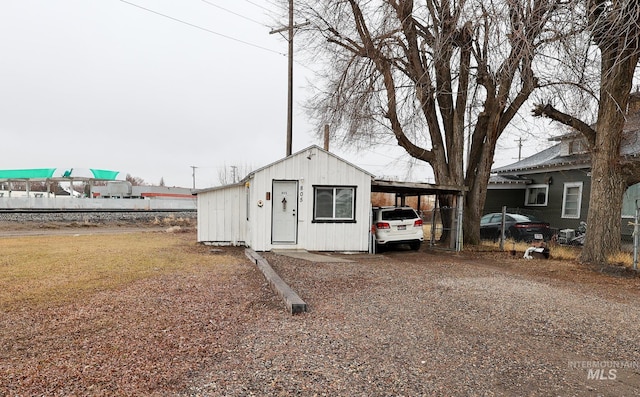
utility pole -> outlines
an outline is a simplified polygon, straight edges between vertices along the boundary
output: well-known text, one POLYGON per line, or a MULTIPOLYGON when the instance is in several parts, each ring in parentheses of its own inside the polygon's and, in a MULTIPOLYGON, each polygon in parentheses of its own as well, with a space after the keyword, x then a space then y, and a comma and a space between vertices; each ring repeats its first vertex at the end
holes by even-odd
POLYGON ((196 176, 195 171, 197 167, 195 166, 190 166, 192 169, 193 188, 195 191, 196 187, 196 176))
POLYGON ((286 31, 288 32, 288 87, 287 91, 288 95, 287 106, 287 128, 286 151, 286 156, 290 156, 292 152, 293 104, 293 50, 294 48, 293 43, 294 29, 297 28, 308 25, 308 22, 298 25, 294 25, 294 21, 293 19, 294 13, 293 0, 289 0, 288 21, 288 25, 284 27, 270 31, 270 34, 279 33, 286 31))
POLYGON ((232 182, 234 183, 238 182, 236 180, 236 176, 237 166, 230 166, 232 175, 232 182))
POLYGON ((518 161, 522 160, 521 159, 521 156, 523 144, 522 141, 522 137, 520 137, 516 142, 518 142, 518 161))

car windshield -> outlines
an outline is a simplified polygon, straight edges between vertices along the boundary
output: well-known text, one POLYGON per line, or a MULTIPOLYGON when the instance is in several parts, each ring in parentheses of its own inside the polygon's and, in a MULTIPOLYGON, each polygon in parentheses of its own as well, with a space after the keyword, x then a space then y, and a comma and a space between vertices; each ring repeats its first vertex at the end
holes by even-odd
POLYGON ((413 209, 394 209, 392 210, 388 210, 382 211, 382 220, 394 220, 413 219, 418 217, 416 213, 413 209))

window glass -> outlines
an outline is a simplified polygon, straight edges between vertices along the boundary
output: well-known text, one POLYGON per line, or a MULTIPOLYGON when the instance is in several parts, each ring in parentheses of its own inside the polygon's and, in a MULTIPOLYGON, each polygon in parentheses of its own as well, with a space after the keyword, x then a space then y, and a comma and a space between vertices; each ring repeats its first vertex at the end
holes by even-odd
POLYGON ((502 217, 502 215, 500 214, 496 214, 491 218, 490 223, 501 223, 502 217))
POLYGON ((579 218, 580 216, 581 205, 582 183, 569 183, 565 184, 564 189, 563 205, 562 212, 562 216, 566 218, 579 218))
POLYGON ((636 200, 640 199, 640 184, 636 184, 629 187, 624 194, 623 199, 622 216, 627 217, 634 217, 635 215, 636 204, 636 200))
POLYGON ((355 220, 354 212, 355 200, 355 188, 351 187, 315 187, 314 220, 336 221, 355 220))
POLYGON ((548 185, 534 185, 527 188, 526 193, 526 198, 525 205, 530 206, 547 206, 548 189, 548 185))
POLYGON ((315 207, 316 211, 315 216, 317 218, 333 218, 333 189, 323 188, 317 188, 316 191, 316 200, 315 207))
POLYGON ((386 210, 382 212, 382 220, 396 220, 415 219, 420 217, 417 214, 413 209, 408 209, 399 208, 391 210, 386 210))
POLYGON ((336 198, 335 213, 335 217, 341 219, 349 219, 353 218, 353 189, 349 188, 341 188, 336 190, 336 198))

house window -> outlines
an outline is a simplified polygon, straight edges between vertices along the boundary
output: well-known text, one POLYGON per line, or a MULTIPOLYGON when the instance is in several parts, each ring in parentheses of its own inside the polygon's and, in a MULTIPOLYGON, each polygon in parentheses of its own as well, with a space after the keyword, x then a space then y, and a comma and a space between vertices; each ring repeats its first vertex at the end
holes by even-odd
POLYGON ((582 182, 577 182, 573 183, 565 183, 564 188, 562 210, 562 218, 572 218, 576 219, 580 217, 581 207, 582 189, 583 185, 582 182))
POLYGON ((635 217, 636 205, 636 200, 640 199, 640 184, 636 184, 629 187, 626 191, 623 197, 622 212, 622 216, 626 218, 631 218, 635 217))
POLYGON ((314 187, 314 222, 344 222, 355 221, 355 187, 314 187))
POLYGON ((548 190, 548 185, 531 185, 527 187, 526 191, 525 206, 547 206, 548 190))

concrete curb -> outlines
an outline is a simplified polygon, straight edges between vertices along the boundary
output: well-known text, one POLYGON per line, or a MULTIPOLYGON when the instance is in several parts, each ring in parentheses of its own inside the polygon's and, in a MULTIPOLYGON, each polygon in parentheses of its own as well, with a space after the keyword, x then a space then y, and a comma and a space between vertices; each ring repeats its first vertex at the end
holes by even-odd
POLYGON ((255 263, 262 272, 268 282, 277 295, 282 298, 288 310, 293 314, 301 313, 307 311, 307 304, 286 284, 272 268, 267 261, 251 249, 245 249, 245 255, 255 263))

